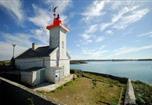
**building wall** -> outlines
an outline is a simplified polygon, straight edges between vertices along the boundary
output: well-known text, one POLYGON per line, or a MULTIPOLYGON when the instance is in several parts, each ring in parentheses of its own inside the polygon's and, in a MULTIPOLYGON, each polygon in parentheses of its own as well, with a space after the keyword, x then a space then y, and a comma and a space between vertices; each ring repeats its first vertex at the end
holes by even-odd
POLYGON ((46 80, 50 82, 54 82, 55 80, 55 74, 53 69, 51 69, 51 66, 50 68, 46 68, 45 72, 45 76, 46 80))
POLYGON ((60 31, 59 27, 55 27, 56 28, 52 28, 50 31, 50 38, 49 45, 50 43, 50 48, 54 48, 58 47, 59 43, 59 31, 60 31))
POLYGON ((60 48, 60 59, 66 59, 68 57, 66 56, 67 50, 67 44, 65 43, 67 43, 66 39, 67 35, 65 31, 61 28, 60 31, 60 46, 59 44, 60 48))
POLYGON ((18 59, 15 60, 15 63, 17 67, 18 68, 22 70, 23 70, 34 67, 49 67, 50 65, 50 57, 42 57, 40 58, 32 58, 18 59))
POLYGON ((70 75, 70 60, 68 59, 61 59, 60 62, 60 67, 62 67, 64 71, 64 76, 66 76, 70 75))
MULTIPOLYGON (((63 68, 64 74, 64 76, 66 76, 70 75, 70 59, 66 56, 68 55, 64 56, 61 56, 59 60, 59 67, 62 68, 63 68)), ((57 67, 57 57, 58 55, 57 54, 59 49, 58 48, 53 52, 51 53, 50 57, 51 61, 50 66, 53 67, 57 67)))
POLYGON ((28 72, 27 71, 23 72, 21 72, 21 81, 27 84, 34 86, 39 84, 43 82, 44 80, 45 82, 45 68, 43 68, 36 71, 32 71, 28 72))

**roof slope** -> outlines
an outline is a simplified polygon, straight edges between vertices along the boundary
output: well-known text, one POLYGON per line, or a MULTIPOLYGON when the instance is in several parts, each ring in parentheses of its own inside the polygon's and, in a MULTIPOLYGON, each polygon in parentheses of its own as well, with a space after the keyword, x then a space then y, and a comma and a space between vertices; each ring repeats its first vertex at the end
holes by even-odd
POLYGON ((49 56, 50 53, 55 49, 57 48, 50 49, 49 46, 44 46, 42 47, 38 47, 38 48, 34 50, 31 48, 27 50, 23 53, 17 57, 15 58, 18 59, 27 58, 40 57, 44 57, 49 56))

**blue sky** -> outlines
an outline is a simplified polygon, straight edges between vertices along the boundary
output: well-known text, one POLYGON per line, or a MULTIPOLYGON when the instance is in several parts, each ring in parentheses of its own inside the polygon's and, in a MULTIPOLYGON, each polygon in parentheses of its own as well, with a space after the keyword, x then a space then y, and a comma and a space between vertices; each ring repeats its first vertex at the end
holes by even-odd
POLYGON ((10 59, 12 55, 12 48, 11 44, 14 43, 16 44, 15 55, 16 56, 23 52, 27 49, 31 47, 31 43, 34 42, 39 46, 48 45, 49 35, 48 30, 46 30, 46 26, 51 23, 53 16, 52 18, 51 8, 54 6, 58 6, 58 11, 61 15, 61 17, 66 25, 70 28, 70 32, 68 34, 68 39, 67 47, 72 59, 100 59, 123 58, 152 58, 152 1, 148 0, 0 0, 0 60, 10 59))

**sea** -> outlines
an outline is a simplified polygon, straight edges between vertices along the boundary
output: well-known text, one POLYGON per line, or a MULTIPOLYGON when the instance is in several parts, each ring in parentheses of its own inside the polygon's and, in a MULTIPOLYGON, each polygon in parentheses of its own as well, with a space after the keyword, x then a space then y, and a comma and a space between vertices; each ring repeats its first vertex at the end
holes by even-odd
POLYGON ((85 64, 71 64, 70 67, 71 69, 75 69, 85 71, 100 73, 114 75, 114 76, 125 77, 129 78, 133 80, 139 80, 147 83, 152 84, 152 61, 89 61, 85 64))

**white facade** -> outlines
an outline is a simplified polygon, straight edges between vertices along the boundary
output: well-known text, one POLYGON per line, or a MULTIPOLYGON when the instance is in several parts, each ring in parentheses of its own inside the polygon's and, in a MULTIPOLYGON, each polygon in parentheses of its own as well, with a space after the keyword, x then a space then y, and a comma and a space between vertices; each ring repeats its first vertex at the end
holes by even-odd
POLYGON ((63 78, 70 75, 70 59, 68 55, 67 56, 66 37, 67 37, 66 32, 62 27, 58 26, 59 27, 55 27, 50 30, 50 38, 49 47, 51 48, 55 48, 50 54, 49 56, 45 57, 40 57, 24 58, 16 59, 15 63, 16 63, 17 68, 22 69, 20 70, 24 72, 20 74, 23 81, 31 85, 31 83, 35 84, 33 85, 40 83, 40 79, 39 77, 41 72, 33 72, 29 73, 24 71, 28 71, 29 68, 40 67, 45 68, 45 74, 44 76, 45 80, 49 81, 50 82, 57 82, 61 80, 63 78), (32 83, 33 78, 37 78, 39 82, 33 82, 32 83))

